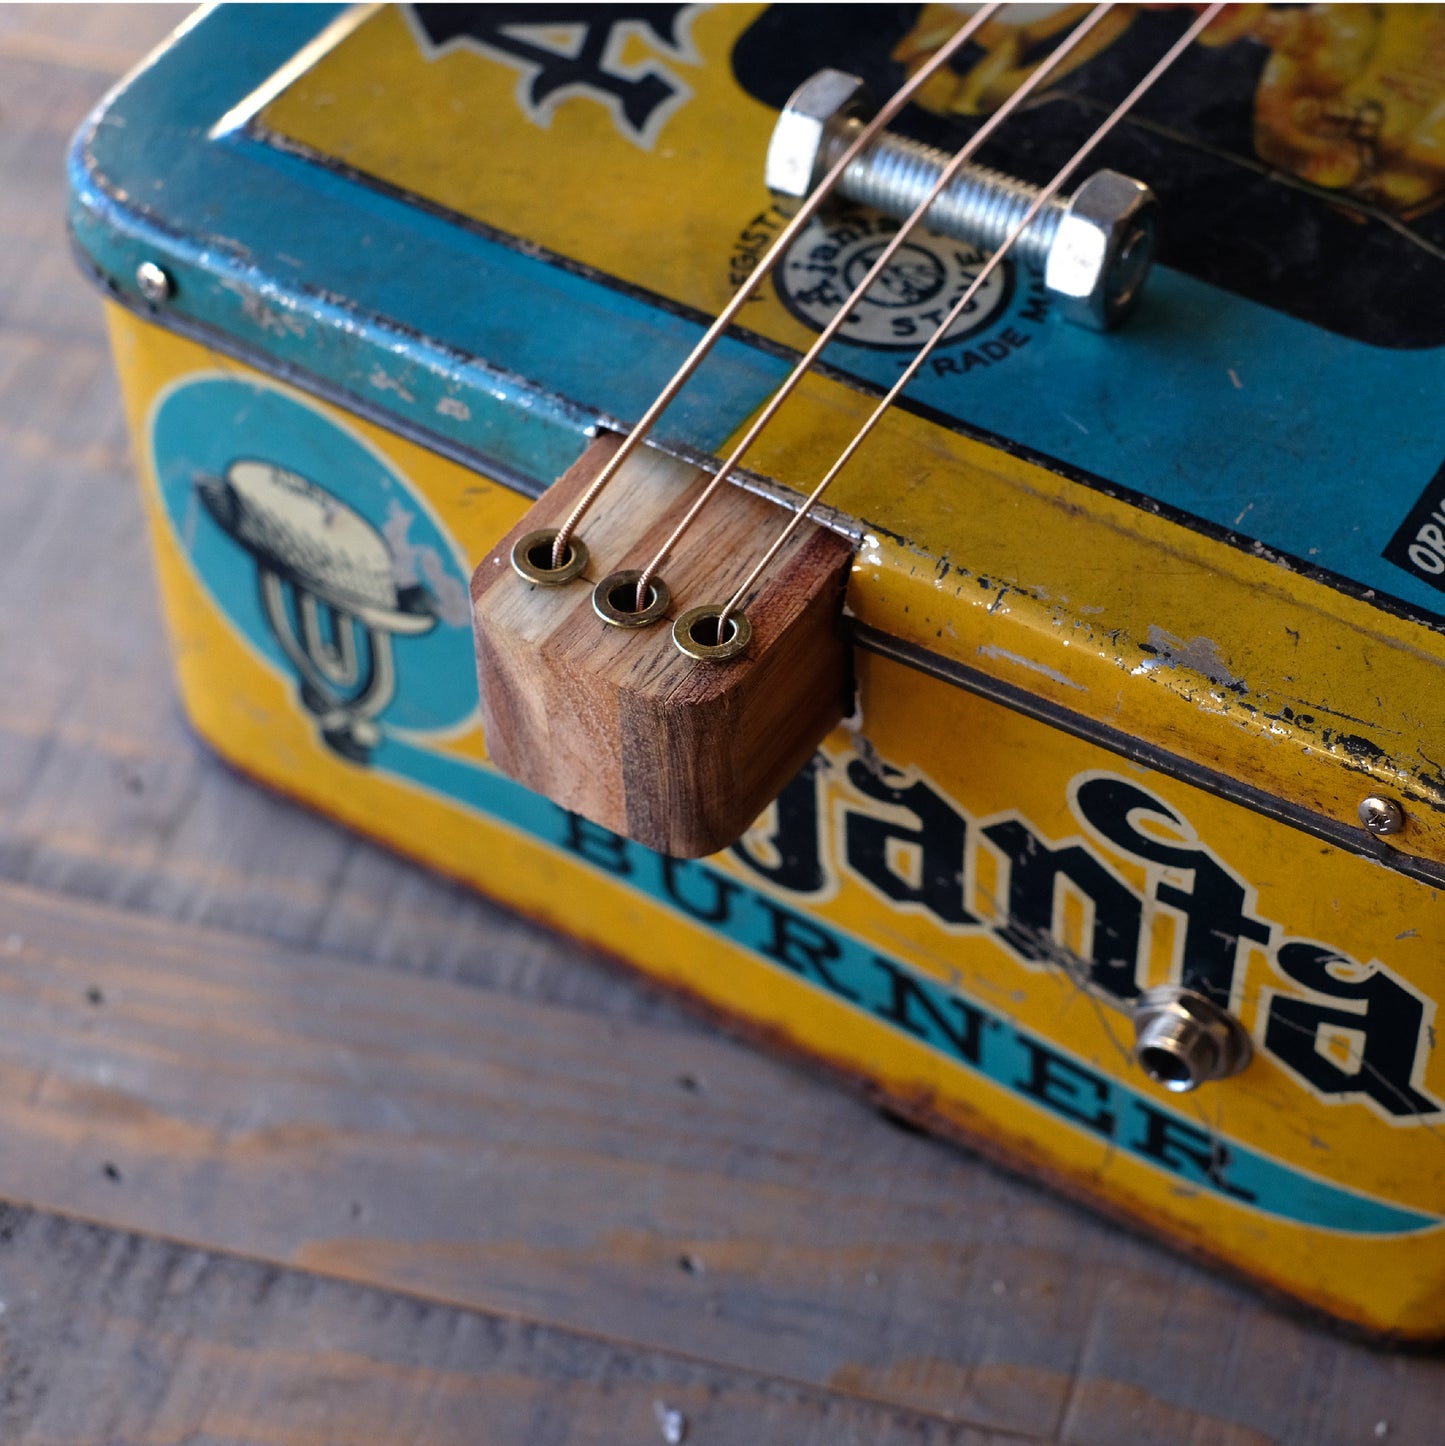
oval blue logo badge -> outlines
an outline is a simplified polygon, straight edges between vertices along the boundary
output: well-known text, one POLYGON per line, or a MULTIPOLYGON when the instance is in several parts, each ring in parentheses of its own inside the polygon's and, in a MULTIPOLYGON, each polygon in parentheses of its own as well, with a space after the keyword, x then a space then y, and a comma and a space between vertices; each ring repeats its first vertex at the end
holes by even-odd
POLYGON ((185 381, 164 395, 153 414, 149 438, 161 496, 176 537, 220 611, 273 667, 296 683, 297 697, 328 747, 356 763, 367 763, 386 732, 415 735, 453 730, 476 711, 477 693, 466 570, 455 546, 424 500, 380 453, 352 432, 308 403, 261 381, 213 374, 185 381))

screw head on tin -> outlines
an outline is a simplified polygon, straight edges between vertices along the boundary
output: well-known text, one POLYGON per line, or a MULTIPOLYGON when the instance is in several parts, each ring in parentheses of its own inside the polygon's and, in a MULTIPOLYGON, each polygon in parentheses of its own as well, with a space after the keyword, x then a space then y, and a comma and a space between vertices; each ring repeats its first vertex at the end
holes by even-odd
POLYGON ((1406 818, 1403 809, 1396 801, 1382 795, 1369 795, 1359 804, 1358 813, 1361 823, 1369 832, 1378 836, 1386 836, 1398 833, 1405 827, 1406 818))
POLYGON ((158 264, 152 261, 144 261, 136 269, 136 283, 143 297, 152 304, 158 305, 168 300, 174 293, 174 283, 168 272, 158 264))

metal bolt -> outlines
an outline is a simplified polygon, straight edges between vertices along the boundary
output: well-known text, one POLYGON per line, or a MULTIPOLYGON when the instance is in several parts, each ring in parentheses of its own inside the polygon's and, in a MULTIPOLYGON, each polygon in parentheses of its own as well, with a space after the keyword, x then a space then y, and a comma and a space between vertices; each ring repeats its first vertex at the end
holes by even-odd
POLYGON ((1401 832, 1405 826, 1406 816, 1401 806, 1394 800, 1381 795, 1368 795, 1358 806, 1358 815, 1363 826, 1373 835, 1386 836, 1401 832))
POLYGON ((152 261, 144 261, 136 269, 136 283, 143 297, 153 305, 158 305, 168 300, 174 293, 174 283, 170 275, 158 264, 152 261))
POLYGON ((1132 1015, 1137 1035, 1133 1054, 1148 1078, 1174 1093, 1189 1092, 1208 1080, 1227 1078, 1242 1071, 1252 1059, 1252 1045, 1242 1026, 1234 1017, 1203 994, 1169 984, 1146 991, 1137 1001, 1132 1015))
MULTIPOLYGON (((1157 232, 1157 200, 1146 185, 1116 172, 1102 170, 1087 178, 1070 197, 1051 197, 1019 236, 1013 247, 1024 261, 1043 270, 1045 284, 1069 320, 1099 331, 1113 327, 1132 309, 1152 262, 1157 232)), ((793 94, 775 126, 765 168, 766 183, 781 198, 803 198, 839 159, 874 109, 861 79, 833 69, 817 72, 793 94)), ((931 230, 993 251, 1012 233, 1039 195, 1038 187, 987 167, 969 163, 935 200, 925 218, 931 230)), ((951 159, 947 153, 886 131, 846 169, 837 189, 842 196, 900 219, 912 214, 951 159)))

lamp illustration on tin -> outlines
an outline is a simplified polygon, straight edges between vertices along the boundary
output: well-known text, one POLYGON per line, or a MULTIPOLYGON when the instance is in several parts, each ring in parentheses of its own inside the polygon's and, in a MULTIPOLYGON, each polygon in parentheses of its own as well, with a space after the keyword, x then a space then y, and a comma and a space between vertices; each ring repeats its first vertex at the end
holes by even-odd
POLYGON ((391 636, 416 636, 430 631, 438 621, 431 593, 423 585, 397 586, 390 547, 378 529, 339 498, 300 475, 265 462, 247 459, 233 462, 222 477, 200 473, 192 479, 204 506, 220 527, 255 559, 262 610, 275 638, 299 676, 301 702, 315 718, 324 743, 352 762, 367 763, 382 734, 375 720, 395 695, 396 681, 391 636))

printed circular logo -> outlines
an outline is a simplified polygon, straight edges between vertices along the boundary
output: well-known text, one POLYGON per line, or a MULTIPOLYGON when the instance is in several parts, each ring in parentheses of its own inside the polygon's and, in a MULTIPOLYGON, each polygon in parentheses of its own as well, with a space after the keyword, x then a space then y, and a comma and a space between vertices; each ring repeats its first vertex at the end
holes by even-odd
POLYGON ((379 452, 329 415, 265 383, 212 374, 185 381, 163 397, 152 416, 150 440, 162 501, 179 543, 221 612, 267 661, 295 684, 297 699, 326 745, 352 762, 367 764, 390 728, 425 733, 454 728, 473 712, 476 702, 468 588, 457 550, 423 499, 379 452))
MULTIPOLYGON (((869 348, 915 352, 933 335, 977 277, 990 254, 976 247, 921 231, 913 234, 895 253, 838 334, 840 338, 869 348)), ((899 227, 892 219, 861 212, 814 220, 793 246, 776 275, 777 292, 790 312, 814 330, 822 331, 875 264, 899 227)), ((944 341, 954 341, 975 333, 999 316, 1009 301, 1013 284, 1013 265, 1006 260, 991 273, 946 334, 944 341)))

